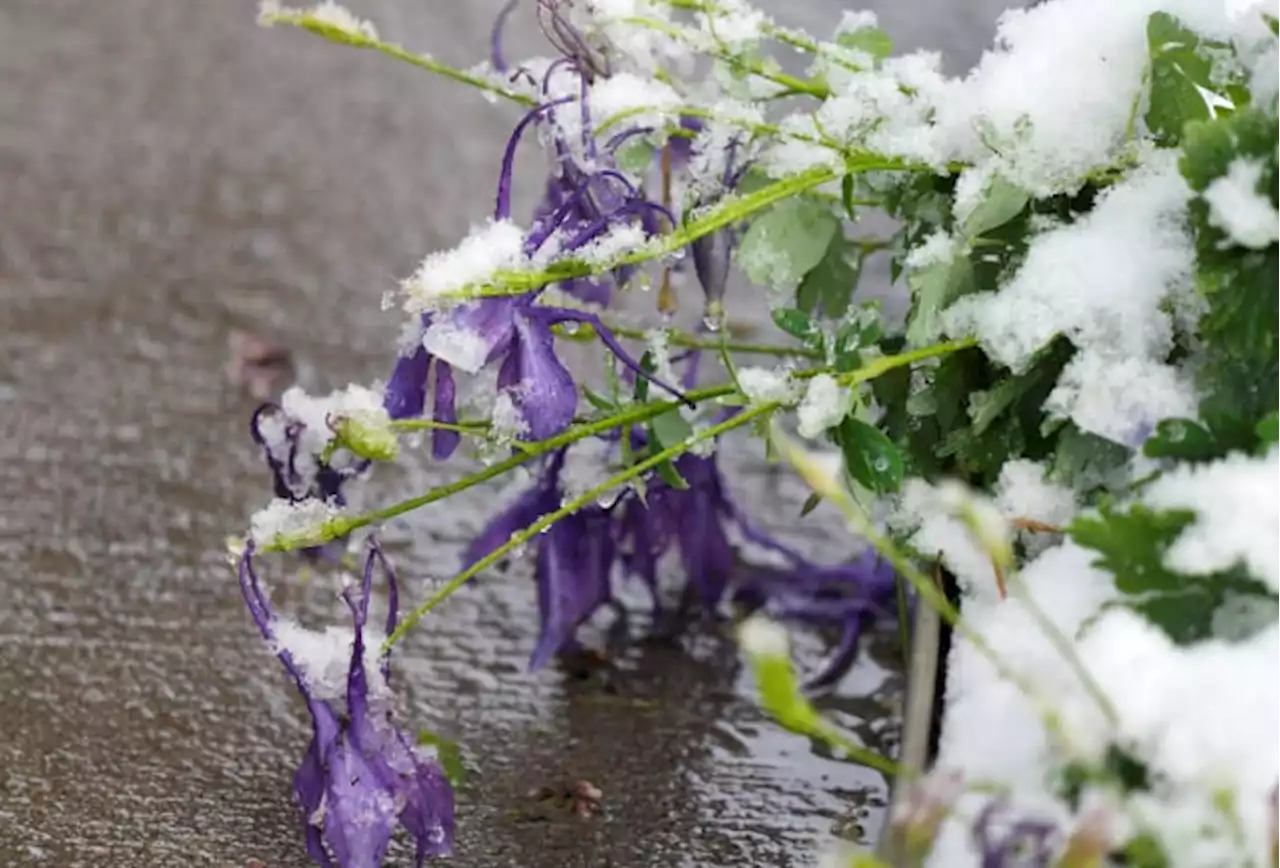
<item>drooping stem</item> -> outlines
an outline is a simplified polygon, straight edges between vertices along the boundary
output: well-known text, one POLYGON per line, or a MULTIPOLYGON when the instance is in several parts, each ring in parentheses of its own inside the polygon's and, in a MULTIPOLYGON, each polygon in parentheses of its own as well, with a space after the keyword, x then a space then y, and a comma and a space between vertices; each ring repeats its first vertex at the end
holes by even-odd
POLYGON ((259 20, 263 25, 285 24, 297 27, 334 42, 358 48, 369 49, 429 71, 441 76, 527 107, 533 107, 538 103, 533 98, 481 77, 455 68, 435 60, 429 56, 412 52, 399 45, 359 32, 338 27, 306 10, 280 8, 260 14, 259 20))
MULTIPOLYGON (((573 427, 550 439, 526 444, 528 449, 480 471, 410 499, 354 516, 338 516, 327 521, 319 534, 311 531, 296 539, 282 535, 259 549, 264 552, 283 552, 312 546, 345 536, 357 529, 394 518, 456 494, 500 476, 530 460, 581 440, 654 418, 680 406, 678 401, 660 401, 630 407, 602 419, 573 427)), ((972 346, 972 339, 939 344, 875 360, 854 371, 839 375, 838 382, 842 385, 855 385, 878 377, 891 370, 972 346)), ((730 383, 685 392, 684 398, 694 403, 716 399, 739 391, 734 384, 730 383)), ((791 376, 798 380, 808 379, 826 371, 822 367, 793 372, 791 376)))

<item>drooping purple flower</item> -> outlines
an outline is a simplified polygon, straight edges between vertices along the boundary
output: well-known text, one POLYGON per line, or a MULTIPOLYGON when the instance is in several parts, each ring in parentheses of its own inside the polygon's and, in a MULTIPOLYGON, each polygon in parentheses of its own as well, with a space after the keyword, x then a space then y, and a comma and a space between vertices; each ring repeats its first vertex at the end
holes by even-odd
POLYGON ((1008 803, 1001 799, 993 799, 984 807, 972 826, 973 842, 980 852, 981 868, 1048 868, 1052 865, 1058 833, 1057 825, 1047 820, 1034 818, 1007 819, 1008 803))
POLYGON ((734 603, 746 613, 763 610, 778 621, 813 627, 838 629, 840 633, 836 646, 816 672, 807 678, 804 685, 806 690, 815 691, 832 687, 846 674, 856 660, 862 636, 874 623, 893 617, 895 610, 896 574, 891 565, 870 548, 848 563, 829 566, 813 564, 770 538, 759 540, 768 543, 772 550, 783 553, 788 563, 784 568, 748 568, 735 588, 734 603))
MULTIPOLYGON (((239 573, 242 595, 258 629, 294 679, 311 715, 314 734, 295 776, 295 793, 302 812, 306 850, 318 865, 342 868, 372 868, 382 863, 396 825, 403 825, 416 842, 416 864, 422 866, 427 856, 447 855, 452 849, 454 830, 453 793, 439 765, 421 755, 392 721, 391 709, 372 693, 366 662, 366 628, 375 566, 381 564, 389 582, 388 633, 396 627, 398 612, 395 575, 375 543, 370 544, 358 600, 343 593, 354 620, 354 633, 345 694, 345 705, 320 697, 301 665, 279 639, 279 621, 252 565, 253 545, 249 542, 241 558, 239 573)), ((383 656, 377 673, 385 682, 389 680, 389 659, 383 656)))
MULTIPOLYGON (((428 370, 436 371, 435 422, 456 422, 453 368, 473 374, 492 363, 500 362, 498 385, 518 413, 521 433, 539 441, 563 431, 572 421, 577 407, 577 386, 555 353, 552 326, 568 322, 590 324, 606 347, 627 367, 683 401, 681 392, 644 371, 593 312, 538 305, 539 291, 527 295, 483 298, 423 318, 424 334, 420 348, 401 358, 388 384, 386 406, 393 419, 419 415, 425 410, 428 370)), ((620 172, 602 166, 585 172, 562 160, 563 178, 552 182, 525 241, 524 253, 531 258, 554 238, 561 253, 574 253, 622 222, 651 220, 656 211, 673 220, 662 207, 649 202, 620 172)), ((551 117, 572 99, 563 97, 536 107, 518 123, 505 149, 495 205, 495 220, 510 218, 512 176, 518 143, 528 128, 551 117)), ((561 286, 586 301, 608 302, 609 287, 600 279, 581 279, 561 286)), ((433 455, 445 459, 459 444, 456 433, 437 430, 433 435, 433 455)))
MULTIPOLYGON (((367 471, 372 463, 341 448, 326 456, 324 448, 333 433, 327 429, 321 432, 311 431, 306 421, 291 414, 278 404, 265 402, 256 409, 250 421, 250 435, 259 448, 273 476, 273 490, 276 497, 295 503, 314 498, 341 508, 347 501, 343 488, 346 483, 367 471)), ((303 548, 300 553, 311 561, 334 561, 341 555, 344 540, 335 540, 320 546, 303 548)))
POLYGON ((650 588, 657 588, 656 570, 658 561, 673 545, 677 550, 688 590, 687 602, 695 602, 708 612, 714 612, 722 599, 736 564, 735 550, 728 533, 733 511, 714 457, 703 457, 686 453, 672 464, 687 484, 686 488, 674 488, 659 478, 647 485, 645 499, 629 495, 621 510, 619 531, 624 565, 650 588))
MULTIPOLYGON (((611 576, 616 554, 609 511, 597 505, 592 505, 556 523, 536 540, 535 580, 537 585, 540 615, 539 638, 530 659, 530 669, 540 669, 553 657, 576 648, 574 635, 578 627, 612 599, 611 576)), ((561 449, 549 457, 537 483, 491 521, 464 554, 464 568, 469 567, 504 544, 510 537, 559 507, 564 497, 560 477, 566 458, 566 450, 561 449)))
MULTIPOLYGON (((392 420, 417 418, 424 414, 428 387, 428 381, 434 371, 433 421, 440 423, 456 424, 456 390, 451 366, 446 362, 433 356, 420 341, 408 353, 400 356, 385 387, 383 405, 392 420)), ((461 443, 461 436, 455 431, 436 429, 432 431, 432 456, 437 460, 447 460, 461 443)), ((421 317, 421 328, 425 331, 431 327, 432 317, 428 314, 421 317)))

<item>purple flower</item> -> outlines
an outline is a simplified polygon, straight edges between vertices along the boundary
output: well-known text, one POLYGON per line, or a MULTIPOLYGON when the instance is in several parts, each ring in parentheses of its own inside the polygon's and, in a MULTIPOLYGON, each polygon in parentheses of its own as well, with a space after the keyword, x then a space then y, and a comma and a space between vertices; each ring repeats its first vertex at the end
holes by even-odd
MULTIPOLYGON (((343 489, 346 482, 364 473, 372 465, 369 460, 356 457, 346 450, 337 450, 331 455, 324 455, 324 448, 333 433, 327 429, 318 432, 310 430, 306 422, 290 414, 278 404, 266 403, 257 408, 250 420, 250 435, 258 445, 272 473, 274 496, 296 503, 312 497, 339 507, 347 504, 343 489)), ((312 561, 337 559, 345 543, 339 539, 321 546, 301 549, 303 556, 312 561)))
POLYGON ((1054 823, 1041 819, 1021 819, 1009 823, 1001 815, 1007 812, 1008 803, 996 798, 987 804, 977 818, 972 829, 974 844, 981 851, 981 868, 1048 868, 1052 863, 1058 830, 1054 823))
MULTIPOLYGON (((393 419, 420 415, 425 409, 428 373, 434 368, 436 380, 433 413, 436 422, 456 423, 455 392, 452 369, 456 367, 473 374, 500 359, 498 385, 516 411, 521 434, 538 441, 562 432, 571 422, 577 409, 577 388, 570 374, 555 354, 552 327, 563 322, 590 324, 604 344, 626 366, 682 400, 681 392, 643 371, 594 313, 536 304, 540 291, 521 296, 481 298, 443 313, 424 316, 422 345, 400 359, 387 386, 385 405, 393 419)), ((653 221, 655 211, 670 217, 661 207, 647 202, 620 172, 602 167, 585 173, 562 161, 564 176, 548 185, 548 194, 525 241, 525 254, 532 257, 555 236, 563 253, 577 251, 620 223, 635 219, 653 221)), ((495 220, 510 218, 510 192, 516 149, 525 131, 572 100, 553 100, 532 110, 516 125, 504 154, 495 207, 495 220)), ((608 287, 597 280, 578 280, 566 287, 583 299, 608 302, 608 287)), ((446 459, 459 444, 457 433, 436 430, 433 435, 433 456, 446 459)))
POLYGON ((849 563, 831 566, 813 564, 770 538, 752 530, 743 534, 782 555, 790 563, 783 569, 750 569, 735 589, 734 602, 747 613, 763 610, 776 620, 814 627, 839 629, 840 636, 835 648, 818 671, 805 681, 805 690, 815 691, 832 687, 846 674, 856 660, 862 635, 877 621, 893 618, 897 576, 891 565, 870 548, 849 563))
MULTIPOLYGON (((433 357, 420 341, 413 350, 399 358, 387 383, 384 395, 384 407, 391 419, 396 420, 420 417, 424 411, 429 377, 434 369, 435 385, 433 408, 433 420, 438 423, 457 424, 456 388, 451 367, 448 363, 433 357)), ((460 444, 461 436, 455 431, 436 429, 432 431, 432 456, 437 460, 447 460, 460 444)), ((431 315, 422 315, 421 326, 424 331, 429 330, 432 319, 431 315)))
MULTIPOLYGON (((365 631, 375 563, 381 565, 388 578, 390 602, 387 631, 393 631, 398 620, 395 575, 375 544, 371 543, 358 600, 343 592, 354 619, 354 636, 346 685, 345 708, 335 707, 335 702, 320 698, 290 650, 281 644, 278 634, 279 620, 262 588, 252 563, 253 547, 250 542, 242 555, 239 573, 242 595, 259 630, 294 679, 309 709, 313 724, 313 736, 295 777, 295 793, 302 811, 307 852, 319 865, 343 868, 374 868, 383 862, 395 827, 402 824, 416 842, 416 864, 421 866, 427 856, 447 855, 452 849, 454 826, 453 793, 439 766, 419 754, 406 736, 392 722, 390 708, 374 707, 365 659, 365 631)), ((389 658, 382 657, 378 674, 385 683, 389 678, 389 658)))
MULTIPOLYGON (((612 599, 610 578, 616 555, 609 510, 593 505, 566 517, 538 536, 535 571, 541 622, 539 638, 530 660, 530 669, 540 669, 553 657, 576 648, 574 635, 578 627, 612 599)), ((492 520, 464 554, 464 568, 487 556, 511 537, 545 515, 559 508, 564 497, 559 478, 565 464, 566 450, 559 450, 548 459, 538 483, 492 520)))
MULTIPOLYGON (((702 457, 687 453, 672 463, 687 485, 685 489, 675 488, 657 478, 646 484, 645 499, 630 494, 621 506, 619 534, 623 563, 629 573, 638 577, 657 595, 657 561, 674 546, 677 550, 686 582, 686 604, 698 603, 706 612, 714 612, 723 597, 736 563, 735 552, 727 531, 736 512, 728 497, 714 457, 702 457)), ((655 608, 660 606, 655 595, 655 608)))

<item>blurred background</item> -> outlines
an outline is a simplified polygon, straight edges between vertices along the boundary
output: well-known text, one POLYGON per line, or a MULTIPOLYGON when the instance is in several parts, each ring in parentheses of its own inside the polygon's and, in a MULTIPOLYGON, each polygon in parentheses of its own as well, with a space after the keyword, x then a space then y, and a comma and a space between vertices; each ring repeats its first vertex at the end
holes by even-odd
MULTIPOLYGON (((315 390, 387 376, 399 315, 380 313, 379 298, 427 252, 453 243, 490 210, 500 152, 517 113, 413 68, 286 29, 259 30, 252 0, 0 0, 0 866, 305 866, 290 780, 306 742, 305 715, 283 673, 250 628, 222 544, 269 495, 269 482, 246 432, 254 400, 227 377, 229 339, 242 330, 267 336, 292 352, 300 382, 315 390)), ((637 647, 607 680, 524 670, 537 622, 527 568, 520 564, 461 593, 406 643, 396 662, 407 727, 429 727, 462 743, 472 775, 459 800, 458 866, 784 866, 812 864, 816 844, 831 832, 866 841, 877 827, 885 790, 878 776, 816 756, 807 741, 777 732, 757 711, 724 643, 693 636, 682 649, 637 647), (586 820, 536 796, 587 779, 603 792, 602 813, 586 820)), ((354 4, 386 37, 464 67, 484 58, 498 0, 382 0, 354 4)), ((901 49, 941 50, 951 71, 963 72, 988 44, 1004 0, 878 0, 870 5, 901 49)), ((390 532, 411 602, 456 567, 459 545, 480 527, 494 492, 473 491, 390 532)), ((826 707, 871 743, 891 749, 898 687, 892 655, 870 653, 826 707)), ((725 450, 733 483, 772 528, 791 526, 806 493, 794 480, 765 470, 757 449, 725 450)), ((782 22, 826 32, 846 6, 833 0, 774 0, 763 5, 782 22)), ((380 474, 373 491, 384 502, 461 475, 459 463, 380 474)), ((277 602, 322 623, 335 615, 332 593, 295 582, 278 586, 277 602)), ((817 556, 839 557, 849 545, 820 513, 788 533, 817 556)), ((547 53, 526 7, 514 18, 506 40, 511 57, 547 53)), ((546 169, 531 150, 518 184, 526 208, 546 169)), ((737 300, 730 309, 740 319, 761 307, 737 300)))

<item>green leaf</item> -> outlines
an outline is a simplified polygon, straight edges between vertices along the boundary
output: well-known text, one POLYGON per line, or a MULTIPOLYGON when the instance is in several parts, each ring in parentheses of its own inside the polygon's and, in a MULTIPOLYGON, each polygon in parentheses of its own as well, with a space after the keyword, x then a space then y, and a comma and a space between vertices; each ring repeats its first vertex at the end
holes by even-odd
POLYGON ((974 239, 993 229, 1000 227, 1011 221, 1021 213, 1030 201, 1030 195, 997 174, 988 185, 984 198, 961 223, 960 230, 968 239, 974 239))
POLYGON ((462 758, 461 749, 458 743, 441 737, 427 730, 419 732, 418 745, 434 747, 436 751, 436 758, 449 782, 456 787, 462 786, 466 780, 466 770, 462 758))
POLYGON ((797 290, 797 304, 801 309, 824 315, 829 318, 838 319, 847 312, 861 272, 861 258, 860 251, 851 265, 846 240, 841 232, 836 232, 832 237, 827 250, 820 262, 804 276, 797 290))
POLYGON ((841 200, 847 216, 850 221, 856 221, 857 217, 854 205, 855 179, 855 175, 851 173, 844 176, 842 180, 841 191, 841 200))
POLYGON ((582 391, 584 396, 590 404, 598 410, 610 414, 618 412, 618 408, 616 404, 586 385, 582 385, 582 391))
POLYGON ((1256 425, 1256 431, 1261 446, 1266 447, 1280 442, 1280 415, 1277 411, 1273 411, 1256 425))
POLYGON ((815 492, 809 495, 802 507, 799 517, 803 518, 809 514, 820 505, 823 499, 821 495, 815 492))
POLYGON ((1122 848, 1123 864, 1132 868, 1167 868, 1169 861, 1158 839, 1150 833, 1144 832, 1130 839, 1122 848))
MULTIPOLYGON (((644 403, 648 401, 650 385, 650 381, 645 377, 636 377, 633 396, 636 403, 644 403)), ((647 374, 652 374, 656 372, 656 365, 651 351, 646 351, 638 362, 642 371, 647 374)))
POLYGON ((653 163, 655 151, 653 144, 644 136, 638 136, 616 150, 614 156, 619 168, 630 174, 640 175, 646 172, 653 163))
POLYGON ((689 484, 680 474, 671 461, 664 461, 655 467, 655 472, 667 485, 676 490, 687 490, 690 488, 689 484))
POLYGON ((693 435, 693 429, 691 425, 677 409, 673 409, 652 419, 650 425, 659 450, 670 448, 684 442, 693 435))
POLYGON ((772 310, 772 320, 782 331, 806 344, 810 343, 816 334, 820 334, 809 314, 802 310, 791 308, 776 308, 772 310))
POLYGON ((1206 119, 1211 114, 1201 90, 1211 88, 1212 63, 1198 53, 1200 38, 1173 16, 1163 12, 1155 12, 1149 17, 1147 29, 1151 76, 1148 111, 1145 116, 1146 124, 1156 136, 1157 142, 1164 146, 1176 145, 1180 139, 1185 125, 1190 121, 1206 119))
POLYGON ((839 224, 826 205, 810 197, 798 196, 780 202, 753 221, 741 240, 737 252, 738 263, 751 281, 762 286, 784 289, 792 288, 823 259, 834 235, 838 233, 839 224))
POLYGON ((1223 453, 1218 442, 1211 432, 1193 420, 1179 419, 1168 419, 1160 422, 1152 435, 1144 444, 1143 451, 1147 457, 1158 458, 1170 458, 1193 462, 1207 462, 1220 457, 1223 453))
POLYGON ((1068 423, 1059 429, 1055 448, 1048 473, 1049 479, 1070 488, 1086 493, 1101 489, 1109 490, 1123 483, 1127 476, 1126 469, 1131 453, 1126 447, 1090 433, 1082 431, 1072 423, 1068 423))
POLYGON ((848 416, 837 429, 837 438, 842 449, 849 474, 863 487, 880 494, 895 492, 901 485, 905 472, 905 462, 901 450, 882 432, 853 416, 848 416))
POLYGON ((910 272, 907 279, 913 295, 912 311, 907 328, 908 345, 912 347, 922 347, 934 342, 941 329, 941 313, 959 298, 975 290, 972 266, 968 257, 957 252, 953 257, 910 272))
POLYGON ((1142 614, 1176 643, 1183 645, 1212 637, 1213 615, 1229 596, 1237 595, 1275 598, 1266 585, 1250 576, 1240 567, 1206 576, 1190 575, 1172 570, 1165 563, 1169 549, 1195 520, 1195 513, 1187 510, 1156 511, 1139 504, 1122 509, 1103 503, 1097 517, 1080 517, 1073 522, 1068 531, 1075 543, 1100 553, 1094 564, 1111 573, 1125 605, 1142 614))
POLYGON ((859 322, 848 322, 841 326, 837 332, 834 341, 834 366, 837 373, 847 373, 857 370, 862 364, 861 354, 860 350, 864 347, 874 345, 875 339, 869 341, 865 340, 865 330, 859 322))
MULTIPOLYGON (((1252 451, 1257 444, 1257 424, 1277 409, 1277 381, 1280 375, 1280 294, 1275 290, 1280 279, 1280 248, 1274 243, 1261 250, 1240 248, 1212 220, 1208 204, 1202 194, 1191 199, 1189 211, 1196 249, 1196 283, 1208 306, 1197 327, 1204 347, 1197 382, 1203 397, 1198 414, 1219 441, 1223 453, 1233 450, 1252 451)), ((1179 166, 1191 189, 1201 194, 1214 182, 1227 175, 1238 160, 1247 160, 1261 170, 1255 191, 1277 206, 1280 180, 1277 152, 1280 129, 1276 116, 1248 106, 1228 116, 1187 125, 1183 141, 1183 155, 1179 166)))
POLYGON ((836 43, 844 48, 863 52, 870 55, 877 61, 882 60, 890 56, 893 50, 892 38, 884 31, 875 27, 863 27, 858 29, 839 33, 836 37, 836 43))

